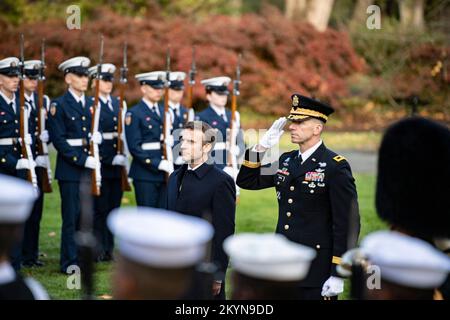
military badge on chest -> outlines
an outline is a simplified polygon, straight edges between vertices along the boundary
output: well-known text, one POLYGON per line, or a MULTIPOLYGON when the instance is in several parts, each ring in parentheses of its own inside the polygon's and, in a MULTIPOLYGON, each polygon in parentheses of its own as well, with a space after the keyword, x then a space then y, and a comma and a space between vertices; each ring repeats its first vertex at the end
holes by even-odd
POLYGON ((286 185, 287 182, 290 174, 288 169, 290 158, 288 158, 283 161, 281 168, 277 170, 276 179, 276 185, 281 187, 282 186, 286 185))
POLYGON ((325 171, 326 163, 319 163, 319 168, 317 168, 313 171, 307 172, 305 175, 304 181, 301 183, 308 185, 309 190, 310 188, 310 193, 314 193, 315 188, 321 188, 325 187, 325 171))

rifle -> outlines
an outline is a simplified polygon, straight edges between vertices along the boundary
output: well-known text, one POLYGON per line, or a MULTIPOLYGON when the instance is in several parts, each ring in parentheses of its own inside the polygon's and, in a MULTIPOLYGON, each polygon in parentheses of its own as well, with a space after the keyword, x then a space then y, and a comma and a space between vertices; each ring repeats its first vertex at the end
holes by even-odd
MULTIPOLYGON (((102 64, 103 60, 103 50, 104 40, 102 34, 101 39, 99 59, 99 62, 97 66, 97 73, 95 81, 96 85, 95 91, 95 95, 93 107, 93 112, 91 121, 91 139, 95 133, 98 132, 99 124, 100 113, 99 98, 100 77, 102 64)), ((90 153, 97 161, 97 166, 91 173, 91 190, 92 194, 96 196, 100 196, 101 180, 101 172, 99 154, 99 149, 97 144, 93 143, 92 138, 90 144, 90 153)))
POLYGON ((192 60, 191 67, 189 71, 189 85, 187 93, 187 100, 188 116, 187 121, 193 121, 194 119, 193 98, 193 90, 195 83, 195 76, 197 72, 196 70, 195 53, 195 48, 193 45, 192 50, 192 60))
POLYGON ((96 243, 96 239, 93 233, 93 220, 94 216, 93 209, 93 201, 89 176, 85 171, 81 176, 80 187, 80 206, 81 210, 80 223, 80 229, 76 234, 75 238, 79 249, 81 277, 83 292, 83 300, 94 300, 94 263, 96 243))
MULTIPOLYGON (((46 67, 45 64, 45 40, 43 38, 41 48, 41 62, 39 70, 38 87, 38 132, 41 133, 45 130, 45 124, 47 111, 44 104, 44 86, 45 76, 44 71, 46 67)), ((45 156, 47 163, 47 174, 42 174, 42 181, 41 190, 45 193, 52 193, 52 188, 51 184, 52 180, 52 172, 50 166, 50 162, 48 156, 48 147, 47 143, 43 143, 39 138, 37 142, 38 154, 41 156, 45 156)))
MULTIPOLYGON (((237 98, 240 94, 239 87, 241 82, 240 79, 240 68, 241 54, 239 54, 236 69, 236 77, 233 83, 233 88, 231 106, 231 118, 230 122, 228 139, 227 162, 227 166, 232 168, 233 172, 233 178, 236 179, 237 175, 237 157, 233 153, 234 148, 236 144, 237 131, 240 128, 235 127, 236 116, 237 104, 237 98)), ((236 195, 239 196, 239 189, 240 188, 236 187, 236 195)))
MULTIPOLYGON (((127 83, 127 74, 128 70, 127 63, 127 44, 125 42, 123 52, 123 65, 120 70, 121 74, 120 76, 119 95, 119 103, 118 126, 117 155, 125 155, 124 141, 122 140, 123 132, 123 113, 125 106, 124 107, 125 102, 124 97, 125 87, 127 83)), ((128 178, 128 167, 122 167, 121 172, 121 185, 122 191, 131 191, 131 187, 128 178)))
POLYGON ((28 160, 30 167, 27 173, 27 180, 32 183, 33 187, 38 190, 37 176, 36 176, 32 151, 30 144, 25 143, 25 137, 29 135, 28 125, 29 125, 28 111, 25 105, 25 96, 24 81, 25 77, 24 62, 24 36, 25 35, 21 34, 20 39, 20 137, 22 142, 21 145, 21 150, 22 156, 28 160))
MULTIPOLYGON (((162 146, 163 156, 165 160, 167 160, 173 163, 173 158, 172 147, 167 143, 168 139, 167 139, 171 134, 171 125, 169 109, 169 98, 170 76, 170 46, 167 50, 166 61, 166 75, 164 87, 164 114, 163 125, 162 146)), ((165 176, 166 178, 166 182, 168 181, 169 175, 167 172, 165 176)))

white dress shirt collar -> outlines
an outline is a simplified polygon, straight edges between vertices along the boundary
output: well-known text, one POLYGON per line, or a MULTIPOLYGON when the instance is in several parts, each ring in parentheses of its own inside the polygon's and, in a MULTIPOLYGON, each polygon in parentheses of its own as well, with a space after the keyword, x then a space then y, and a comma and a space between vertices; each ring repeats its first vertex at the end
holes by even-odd
POLYGON ((70 87, 69 90, 68 90, 72 96, 73 96, 77 103, 79 103, 81 101, 83 106, 87 105, 85 103, 85 97, 84 92, 81 96, 81 97, 76 94, 70 87))
POLYGON ((302 159, 302 163, 304 163, 317 149, 321 146, 322 142, 322 140, 321 140, 313 146, 302 153, 301 153, 299 149, 299 155, 301 155, 302 159))

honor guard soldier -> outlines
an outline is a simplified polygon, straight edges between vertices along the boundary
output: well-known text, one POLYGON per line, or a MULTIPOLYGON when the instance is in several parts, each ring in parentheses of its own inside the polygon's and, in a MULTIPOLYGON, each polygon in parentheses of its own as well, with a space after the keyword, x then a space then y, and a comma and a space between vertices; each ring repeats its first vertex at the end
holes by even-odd
POLYGON ((231 279, 233 291, 230 298, 240 300, 274 300, 279 299, 283 300, 294 299, 298 299, 298 282, 307 276, 312 261, 316 255, 315 250, 303 245, 290 241, 282 235, 278 234, 262 234, 242 233, 230 237, 225 240, 224 245, 225 252, 230 256, 231 264, 233 271, 231 279))
MULTIPOLYGON (((19 77, 20 73, 19 66, 20 60, 14 57, 10 57, 0 61, 0 121, 1 125, 0 134, 0 173, 8 175, 20 177, 26 179, 27 172, 34 163, 30 164, 29 160, 22 157, 20 143, 20 116, 21 110, 20 103, 16 95, 19 84, 19 77)), ((24 138, 29 140, 30 144, 32 143, 32 137, 30 135, 24 138)))
POLYGON ((256 190, 272 187, 276 188, 279 207, 278 221, 276 232, 284 235, 290 240, 316 249, 317 256, 312 263, 309 274, 299 285, 301 299, 337 298, 338 294, 343 292, 343 279, 337 277, 336 267, 340 262, 341 256, 347 249, 348 245, 356 244, 356 239, 359 232, 359 216, 357 204, 357 194, 349 163, 341 156, 326 148, 321 139, 321 134, 328 117, 334 110, 326 104, 295 93, 292 97, 292 108, 288 118, 291 122, 289 128, 291 135, 291 142, 299 145, 299 149, 282 154, 276 163, 260 166, 264 152, 277 144, 283 132, 287 119, 283 118, 278 119, 260 140, 259 144, 246 152, 245 159, 237 178, 237 185, 244 189, 256 190))
POLYGON ((208 244, 213 235, 213 229, 211 225, 202 219, 159 209, 138 207, 117 209, 108 217, 108 225, 117 239, 119 252, 112 285, 114 298, 131 300, 166 299, 180 299, 190 285, 195 266, 204 259, 208 244))
POLYGON ((165 79, 165 72, 161 71, 152 72, 139 74, 135 76, 141 85, 142 99, 138 104, 130 108, 125 117, 125 130, 127 142, 130 153, 133 157, 129 175, 133 180, 135 191, 137 206, 156 207, 164 207, 166 199, 166 188, 165 175, 173 172, 173 163, 163 158, 161 136, 162 138, 163 127, 164 107, 157 102, 162 98, 165 79))
MULTIPOLYGON (((38 123, 39 108, 38 101, 39 99, 37 91, 39 74, 39 70, 41 66, 41 60, 29 60, 24 62, 24 66, 25 78, 23 82, 25 94, 25 99, 29 112, 30 133, 34 142, 32 145, 33 156, 36 163, 36 171, 38 186, 42 186, 42 180, 43 176, 48 174, 47 170, 50 164, 48 156, 39 155, 37 143, 39 138, 43 143, 49 143, 49 135, 47 130, 43 130, 40 134, 38 123)), ((25 224, 25 228, 23 241, 22 258, 24 267, 39 267, 43 266, 43 262, 38 259, 39 253, 39 240, 40 222, 42 217, 44 198, 44 192, 40 189, 39 195, 33 207, 31 214, 25 224)), ((44 95, 44 109, 49 110, 50 100, 48 96, 44 95)))
MULTIPOLYGON (((122 167, 126 167, 128 160, 126 156, 117 154, 118 129, 119 109, 119 99, 111 96, 116 68, 113 64, 105 63, 101 65, 101 71, 99 83, 100 115, 99 127, 102 134, 103 140, 99 148, 101 163, 101 171, 102 183, 100 196, 95 198, 95 213, 94 228, 100 244, 100 254, 98 258, 99 261, 111 261, 114 247, 114 241, 113 236, 107 227, 106 222, 107 217, 113 209, 120 207, 121 201, 123 194, 121 186, 121 171, 122 167)), ((88 69, 91 78, 96 78, 98 68, 95 66, 88 69)), ((93 81, 91 86, 95 87, 95 81, 93 81)), ((92 101, 95 99, 91 97, 92 101)))
POLYGON ((23 278, 14 270, 8 257, 9 253, 13 247, 20 243, 23 235, 23 226, 29 215, 36 197, 35 191, 31 184, 19 179, 13 177, 0 174, 0 204, 0 300, 48 300, 48 295, 39 283, 33 279, 29 278, 23 278))
MULTIPOLYGON (((230 77, 223 76, 201 80, 201 84, 205 86, 207 100, 209 104, 207 108, 196 115, 196 120, 204 121, 217 131, 217 139, 214 150, 212 153, 212 157, 215 163, 219 168, 227 170, 227 143, 226 143, 230 126, 230 122, 232 118, 231 111, 226 106, 229 93, 228 86, 231 81, 230 77)), ((245 150, 242 131, 240 129, 240 119, 239 112, 236 111, 235 118, 236 120, 235 127, 238 132, 234 149, 230 151, 237 157, 245 150)), ((234 175, 231 172, 227 172, 232 176, 234 175)))
MULTIPOLYGON (((16 94, 19 87, 19 75, 20 77, 19 59, 14 57, 11 57, 0 60, 0 121, 1 125, 0 130, 0 174, 4 174, 21 178, 26 180, 28 172, 35 169, 35 162, 31 158, 27 158, 22 152, 22 143, 25 143, 31 147, 33 141, 30 134, 24 136, 25 141, 21 141, 21 117, 22 109, 20 105, 19 95, 16 94)), ((22 244, 17 244, 11 252, 11 261, 13 266, 16 271, 20 270, 22 259, 22 244)), ((26 124, 30 127, 30 121, 26 124)))
POLYGON ((183 127, 189 120, 191 121, 194 119, 188 119, 189 115, 189 110, 184 106, 181 103, 184 93, 184 81, 187 73, 181 72, 170 72, 169 103, 170 110, 173 117, 173 121, 172 124, 174 141, 173 156, 174 161, 175 169, 179 168, 184 162, 183 161, 179 151, 180 149, 179 141, 179 137, 183 127))
POLYGON ((223 241, 235 232, 236 191, 234 181, 230 176, 209 161, 209 157, 215 142, 215 131, 206 122, 194 121, 186 124, 182 132, 181 143, 181 152, 183 159, 186 163, 178 169, 170 176, 168 186, 168 209, 178 212, 208 219, 214 227, 214 235, 212 243, 211 256, 218 269, 217 276, 214 282, 211 296, 217 299, 225 299, 225 281, 228 264, 228 258, 223 249, 223 241))
POLYGON ((366 300, 432 300, 435 296, 435 289, 439 288, 445 281, 450 271, 450 258, 425 241, 394 231, 377 231, 367 236, 362 240, 360 248, 351 250, 344 254, 342 263, 337 270, 344 276, 351 275, 352 288, 357 286, 361 293, 356 298, 366 300))
POLYGON ((61 63, 58 68, 64 73, 64 78, 68 88, 65 94, 53 100, 50 105, 49 126, 50 139, 58 152, 57 157, 55 177, 58 180, 61 198, 62 221, 60 263, 61 272, 66 273, 68 267, 72 265, 78 265, 77 252, 77 247, 74 237, 79 227, 80 209, 79 186, 82 175, 87 172, 88 175, 99 166, 98 160, 88 153, 90 140, 97 144, 101 144, 102 140, 101 134, 96 134, 91 137, 91 114, 92 100, 84 95, 88 87, 88 67, 91 61, 85 57, 75 57, 61 63))
MULTIPOLYGON (((390 225, 392 229, 426 241, 434 244, 444 252, 450 254, 450 216, 449 212, 450 202, 450 166, 446 165, 450 162, 450 130, 445 126, 428 119, 417 117, 412 117, 397 122, 387 129, 380 146, 377 175, 376 194, 376 206, 378 216, 390 225), (439 174, 426 174, 425 187, 422 175, 410 175, 418 168, 432 168, 436 167, 436 160, 439 164, 437 168, 439 174), (432 208, 429 199, 433 199, 432 208)), ((450 299, 450 276, 439 291, 445 300, 450 299)))

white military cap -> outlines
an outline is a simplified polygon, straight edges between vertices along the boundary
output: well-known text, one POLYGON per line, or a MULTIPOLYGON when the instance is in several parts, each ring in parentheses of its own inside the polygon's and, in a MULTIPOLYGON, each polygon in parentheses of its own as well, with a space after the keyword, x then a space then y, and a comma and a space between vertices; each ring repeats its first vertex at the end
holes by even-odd
POLYGON ((41 61, 39 60, 28 60, 24 62, 24 64, 25 74, 28 78, 33 79, 37 78, 39 75, 39 70, 41 65, 41 61))
POLYGON ((275 281, 297 281, 305 278, 309 270, 310 265, 316 254, 314 249, 289 241, 285 236, 278 234, 265 234, 244 233, 228 237, 224 242, 224 250, 230 257, 233 268, 240 273, 256 278, 275 281))
POLYGON ((20 72, 19 66, 20 62, 19 58, 13 57, 9 57, 4 59, 0 60, 0 74, 2 74, 8 76, 18 76, 20 72))
POLYGON ((61 63, 58 67, 58 69, 62 71, 66 74, 69 73, 73 73, 79 75, 88 75, 88 68, 90 64, 90 59, 86 57, 80 56, 79 56, 67 60, 61 63))
POLYGON ((151 72, 143 73, 135 75, 135 77, 140 83, 142 85, 146 84, 156 89, 163 89, 166 78, 166 72, 162 71, 153 71, 155 72, 151 72))
POLYGON ((424 289, 430 289, 439 287, 446 279, 450 270, 450 258, 425 241, 396 232, 392 231, 378 231, 367 236, 361 243, 361 249, 372 265, 377 265, 380 269, 381 277, 391 282, 408 287, 424 289))
MULTIPOLYGON (((101 65, 101 69, 100 78, 106 80, 110 79, 111 80, 112 80, 114 72, 116 71, 116 66, 110 63, 105 63, 101 65)), ((88 69, 89 75, 90 76, 92 77, 97 75, 98 68, 97 66, 93 66, 88 69)))
POLYGON ((37 196, 35 191, 32 185, 24 180, 9 176, 0 174, 0 224, 7 223, 24 223, 30 214, 34 202, 37 196))
POLYGON ((176 90, 183 90, 184 88, 184 80, 186 77, 186 73, 184 72, 179 71, 175 72, 170 72, 169 76, 170 84, 170 88, 176 90))
POLYGON ((201 84, 205 86, 206 90, 214 91, 220 94, 229 94, 228 86, 231 81, 231 78, 224 76, 220 76, 222 77, 217 77, 201 80, 201 84))
POLYGON ((152 267, 165 268, 181 268, 195 265, 205 257, 208 242, 213 236, 213 227, 205 220, 199 218, 160 209, 141 207, 115 209, 108 218, 108 226, 117 239, 119 252, 129 260, 152 267))

